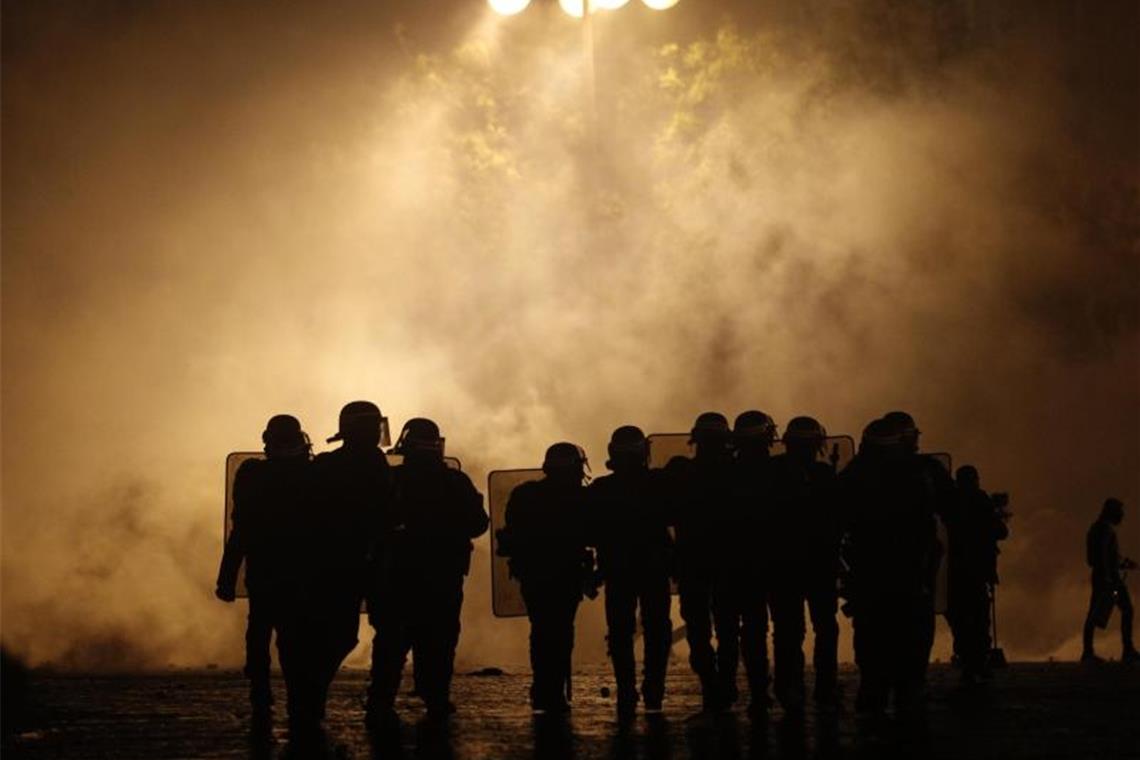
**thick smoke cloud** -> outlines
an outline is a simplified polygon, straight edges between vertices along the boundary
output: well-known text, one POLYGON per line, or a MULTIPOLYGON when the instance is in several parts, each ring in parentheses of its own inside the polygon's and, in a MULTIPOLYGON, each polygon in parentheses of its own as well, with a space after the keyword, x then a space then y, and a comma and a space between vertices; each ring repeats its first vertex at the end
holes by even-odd
MULTIPOLYGON (((432 415, 477 482, 495 467, 533 466, 554 439, 584 443, 598 467, 609 430, 630 421, 652 430, 683 430, 699 410, 763 408, 781 420, 807 412, 842 433, 893 407, 912 410, 924 431, 924 445, 980 466, 985 486, 1013 492, 1013 536, 1002 553, 1001 634, 1012 656, 1071 655, 1084 609, 1083 531, 1106 495, 1140 502, 1138 101, 1135 9, 1070 12, 1079 4, 964 10, 975 5, 865 2, 733 4, 652 15, 629 8, 597 25, 596 100, 587 99, 578 29, 541 6, 506 22, 466 6, 438 28, 410 5, 282 9, 78 4, 69 10, 5 12, 3 215, 3 638, 33 660, 86 668, 237 661, 242 615, 210 597, 221 535, 221 459, 228 450, 253 447, 267 416, 296 412, 315 439, 329 434, 344 400, 373 397, 395 419, 432 415)), ((468 586, 462 660, 522 662, 524 627, 490 620, 484 543, 468 586)), ((583 656, 602 657, 598 609, 584 612, 583 656)), ((1126 552, 1140 553, 1135 514, 1121 532, 1126 552)))

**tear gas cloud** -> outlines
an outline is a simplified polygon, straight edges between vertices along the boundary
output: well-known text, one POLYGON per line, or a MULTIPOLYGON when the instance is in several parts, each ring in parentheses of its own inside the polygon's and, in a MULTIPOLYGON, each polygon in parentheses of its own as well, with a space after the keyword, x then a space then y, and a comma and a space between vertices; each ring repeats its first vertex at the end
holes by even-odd
MULTIPOLYGON (((492 468, 535 466, 548 443, 566 438, 585 445, 598 469, 610 429, 631 422, 653 431, 684 430, 698 411, 763 408, 780 421, 809 412, 834 432, 851 432, 890 408, 911 410, 924 431, 923 446, 980 466, 984 487, 1012 492, 1015 515, 1001 559, 1002 642, 1014 658, 1074 655, 1086 598, 1082 532, 1110 493, 1131 508, 1120 535, 1125 553, 1140 554, 1140 408, 1138 370, 1137 10, 1128 3, 991 4, 854 2, 685 3, 662 15, 628 7, 596 24, 596 106, 586 104, 579 29, 550 6, 502 20, 474 1, 428 19, 424 4, 289 5, 82 3, 5 10, 3 80, 3 640, 35 662, 106 668, 238 662, 243 615, 211 598, 220 547, 222 459, 229 450, 255 448, 267 417, 295 412, 315 440, 331 433, 342 402, 374 398, 397 425, 415 414, 434 417, 478 484, 492 468)), ((525 624, 491 620, 485 538, 469 579, 461 662, 524 662, 525 624)), ((582 656, 603 657, 599 604, 582 611, 582 656)))

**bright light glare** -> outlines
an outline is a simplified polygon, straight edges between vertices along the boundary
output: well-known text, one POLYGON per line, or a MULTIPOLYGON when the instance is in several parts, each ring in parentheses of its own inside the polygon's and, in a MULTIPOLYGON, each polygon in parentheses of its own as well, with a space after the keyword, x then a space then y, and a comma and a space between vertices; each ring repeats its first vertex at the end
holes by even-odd
POLYGON ((676 5, 679 0, 643 0, 644 4, 650 8, 656 10, 666 10, 676 5))
POLYGON ((524 10, 529 4, 531 0, 488 0, 490 7, 497 13, 503 15, 514 15, 524 10))
MULTIPOLYGON (((563 11, 576 18, 582 18, 584 13, 584 0, 559 0, 559 4, 563 11)), ((595 0, 591 0, 591 11, 595 10, 596 6, 595 0)))

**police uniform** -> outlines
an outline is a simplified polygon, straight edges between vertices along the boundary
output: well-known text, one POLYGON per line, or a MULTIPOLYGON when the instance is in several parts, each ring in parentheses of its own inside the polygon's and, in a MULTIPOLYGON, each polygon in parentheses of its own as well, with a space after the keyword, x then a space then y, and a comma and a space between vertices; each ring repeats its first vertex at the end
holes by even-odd
POLYGON ((500 535, 500 551, 509 558, 510 573, 519 580, 530 624, 530 656, 533 674, 532 703, 536 710, 559 712, 566 710, 566 687, 570 674, 576 612, 582 597, 585 574, 593 574, 592 560, 587 560, 586 510, 585 489, 582 484, 553 479, 548 475, 544 479, 521 484, 512 491, 505 512, 505 526, 500 535))
POLYGON ((670 569, 672 550, 661 472, 638 466, 620 470, 594 480, 588 487, 590 543, 597 548, 599 573, 605 585, 605 608, 608 631, 608 645, 616 680, 619 711, 628 712, 636 703, 634 640, 637 610, 640 606, 644 640, 644 676, 641 691, 648 709, 660 709, 664 695, 665 675, 671 643, 670 598, 670 569))
POLYGON ((892 689, 899 707, 905 710, 920 705, 934 624, 933 587, 938 561, 934 494, 922 464, 916 456, 884 451, 873 456, 862 451, 840 476, 842 507, 848 517, 845 556, 849 567, 848 594, 853 615, 855 655, 861 673, 857 708, 875 713, 884 709, 892 689))
POLYGON ((802 649, 805 632, 804 607, 806 601, 814 635, 813 663, 815 674, 814 699, 824 703, 834 700, 837 682, 838 612, 837 582, 838 578, 840 533, 836 501, 836 475, 831 465, 813 459, 805 460, 786 453, 773 458, 771 466, 772 493, 771 558, 773 569, 772 604, 775 653, 775 693, 786 706, 797 707, 803 700, 804 657, 802 649))
MULTIPOLYGON (((270 643, 274 630, 278 635, 277 644, 283 667, 290 661, 288 648, 283 649, 282 630, 299 600, 303 580, 297 559, 304 551, 310 460, 306 455, 245 460, 237 471, 233 485, 232 529, 226 544, 219 572, 218 587, 232 595, 242 563, 246 566, 245 584, 248 591, 249 613, 245 639, 246 649, 245 675, 250 681, 250 700, 255 711, 263 715, 272 703, 270 687, 270 643)), ((287 679, 292 673, 286 668, 287 679)))
POLYGON ((449 695, 455 652, 459 637, 464 578, 469 571, 472 540, 487 531, 488 517, 482 505, 482 497, 466 474, 449 467, 439 458, 420 459, 409 454, 404 464, 392 469, 394 526, 385 551, 378 586, 369 603, 369 620, 375 629, 369 702, 371 710, 391 710, 398 690, 407 652, 413 651, 416 689, 432 716, 441 717, 450 710, 449 695))

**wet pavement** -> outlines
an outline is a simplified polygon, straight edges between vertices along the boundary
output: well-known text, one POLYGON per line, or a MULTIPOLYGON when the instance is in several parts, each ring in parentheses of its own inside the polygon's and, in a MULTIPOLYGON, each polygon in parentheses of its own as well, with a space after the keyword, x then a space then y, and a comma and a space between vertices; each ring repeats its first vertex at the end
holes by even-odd
MULTIPOLYGON (((428 729, 418 699, 404 694, 398 706, 405 720, 398 743, 377 744, 364 731, 361 697, 367 679, 362 672, 343 672, 333 687, 327 724, 330 757, 504 758, 661 758, 671 760, 694 758, 930 757, 935 758, 1140 758, 1140 669, 1112 663, 1092 668, 1070 663, 1012 664, 984 688, 965 691, 958 687, 956 673, 947 666, 932 665, 930 706, 925 722, 865 724, 849 709, 858 677, 852 669, 844 669, 845 709, 829 719, 810 709, 798 721, 774 707, 766 721, 751 721, 743 709, 714 720, 689 720, 700 704, 696 682, 679 663, 671 670, 665 714, 659 720, 640 716, 628 730, 620 730, 614 719, 609 677, 603 668, 576 674, 573 716, 565 723, 535 719, 527 708, 527 675, 457 676, 452 695, 459 711, 446 730, 428 729)), ((187 671, 137 676, 33 675, 33 713, 20 733, 4 742, 4 758, 225 758, 290 756, 281 707, 269 742, 250 740, 244 681, 237 672, 187 671)), ((275 681, 278 704, 283 705, 283 685, 275 681)))

